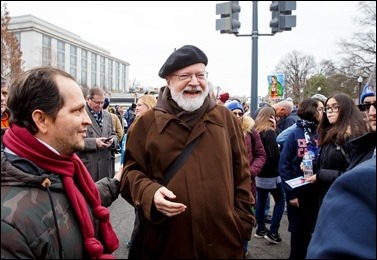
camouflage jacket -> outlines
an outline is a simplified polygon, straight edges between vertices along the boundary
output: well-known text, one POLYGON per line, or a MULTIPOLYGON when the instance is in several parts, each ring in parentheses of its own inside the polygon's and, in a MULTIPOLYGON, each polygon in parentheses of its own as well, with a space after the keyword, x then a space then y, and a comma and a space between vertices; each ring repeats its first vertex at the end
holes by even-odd
MULTIPOLYGON (((75 213, 64 190, 61 180, 58 175, 46 171, 36 166, 32 162, 9 153, 4 152, 4 148, 2 145, 1 153, 1 258, 13 258, 28 259, 32 258, 45 259, 58 259, 61 252, 64 259, 79 259, 88 258, 88 254, 84 251, 83 240, 79 223, 76 218, 75 213), (51 182, 49 193, 40 183, 47 177, 51 182)), ((118 196, 118 183, 113 179, 105 178, 98 181, 96 185, 100 192, 103 206, 109 206, 118 196)))

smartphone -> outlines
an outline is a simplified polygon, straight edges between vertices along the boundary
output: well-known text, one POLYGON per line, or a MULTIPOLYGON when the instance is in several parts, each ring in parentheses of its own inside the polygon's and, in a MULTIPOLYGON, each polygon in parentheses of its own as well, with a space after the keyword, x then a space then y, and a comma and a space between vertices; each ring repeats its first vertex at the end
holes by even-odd
POLYGON ((110 139, 114 138, 111 136, 104 140, 104 143, 106 143, 110 141, 110 139))

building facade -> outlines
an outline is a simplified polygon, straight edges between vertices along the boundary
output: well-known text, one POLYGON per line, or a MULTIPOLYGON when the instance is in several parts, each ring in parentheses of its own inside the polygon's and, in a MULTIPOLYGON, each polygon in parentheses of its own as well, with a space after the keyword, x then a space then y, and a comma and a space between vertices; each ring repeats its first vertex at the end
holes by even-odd
POLYGON ((109 51, 83 40, 77 35, 59 27, 47 22, 32 15, 13 16, 8 26, 8 30, 14 34, 20 43, 25 70, 44 65, 57 67, 62 69, 74 76, 79 84, 84 87, 99 86, 109 93, 127 93, 129 89, 129 63, 112 56, 109 51))

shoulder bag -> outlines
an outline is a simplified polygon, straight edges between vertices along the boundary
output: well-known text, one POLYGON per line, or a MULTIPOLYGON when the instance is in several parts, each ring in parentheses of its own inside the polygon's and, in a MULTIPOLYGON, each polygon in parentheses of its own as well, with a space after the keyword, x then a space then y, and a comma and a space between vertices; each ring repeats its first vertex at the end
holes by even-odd
MULTIPOLYGON (((134 228, 131 237, 131 242, 129 250, 128 259, 142 259, 142 254, 144 243, 144 235, 147 222, 144 216, 140 205, 135 207, 135 214, 134 228)), ((178 171, 187 159, 195 147, 198 142, 200 136, 199 136, 185 147, 181 153, 173 162, 170 166, 161 182, 165 187, 178 171)))

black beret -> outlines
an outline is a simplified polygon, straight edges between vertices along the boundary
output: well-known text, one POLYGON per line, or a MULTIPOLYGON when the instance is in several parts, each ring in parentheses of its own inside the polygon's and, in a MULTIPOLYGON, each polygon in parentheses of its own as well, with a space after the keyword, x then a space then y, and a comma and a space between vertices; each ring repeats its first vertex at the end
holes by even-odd
POLYGON ((158 75, 162 78, 166 78, 169 74, 180 69, 194 64, 201 63, 207 65, 208 61, 207 57, 203 51, 196 47, 192 45, 185 45, 172 53, 167 59, 161 68, 158 75))

